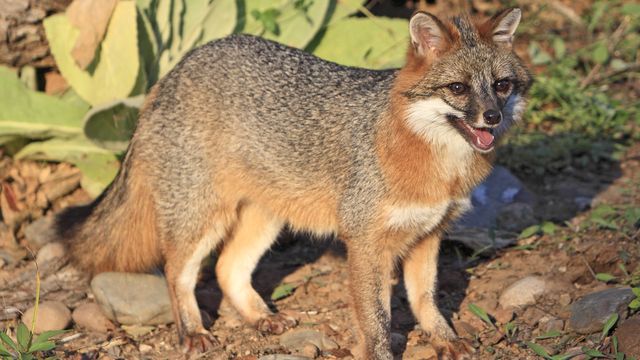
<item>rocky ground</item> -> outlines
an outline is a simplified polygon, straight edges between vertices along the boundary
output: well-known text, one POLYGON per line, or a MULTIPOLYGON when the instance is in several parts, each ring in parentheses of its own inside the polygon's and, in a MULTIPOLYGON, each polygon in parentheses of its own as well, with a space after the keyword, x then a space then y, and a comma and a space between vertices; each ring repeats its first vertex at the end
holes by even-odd
MULTIPOLYGON (((542 179, 524 179, 524 186, 506 171, 473 195, 477 215, 468 217, 443 246, 440 266, 438 295, 441 308, 460 335, 472 340, 479 359, 531 359, 558 354, 573 354, 573 359, 584 359, 601 352, 604 357, 615 358, 615 346, 629 358, 640 357, 640 317, 628 307, 636 296, 629 287, 640 284, 640 239, 638 233, 640 194, 640 144, 630 148, 620 162, 611 163, 606 171, 587 173, 570 170, 542 179), (602 334, 604 323, 616 312, 619 318, 612 331, 602 334), (518 239, 514 231, 527 225, 543 223, 518 239), (501 231, 488 231, 479 227, 496 221, 501 231)), ((182 358, 170 312, 164 279, 158 274, 101 274, 92 280, 69 265, 62 245, 47 242, 47 224, 52 214, 69 205, 89 200, 79 187, 79 174, 71 166, 18 162, 4 158, 0 164, 2 179, 0 238, 0 327, 12 334, 19 320, 31 324, 36 288, 36 262, 41 280, 36 332, 63 327, 70 331, 56 337, 57 347, 51 354, 59 357, 89 359, 144 358, 153 359, 182 358)), ((257 289, 279 309, 298 319, 299 326, 278 336, 265 336, 245 324, 223 300, 212 271, 215 255, 205 263, 196 292, 204 320, 222 345, 204 358, 281 359, 323 358, 348 358, 355 340, 349 315, 345 253, 339 242, 286 234, 261 262, 253 280, 257 289)), ((402 359, 435 359, 435 352, 411 315, 402 283, 398 279, 392 300, 393 317, 392 336, 394 352, 402 359)))

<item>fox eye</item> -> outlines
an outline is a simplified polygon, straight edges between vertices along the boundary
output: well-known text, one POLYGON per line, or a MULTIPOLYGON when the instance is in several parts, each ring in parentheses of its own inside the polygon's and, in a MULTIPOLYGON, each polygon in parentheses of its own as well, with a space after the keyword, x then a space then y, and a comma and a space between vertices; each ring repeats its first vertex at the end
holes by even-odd
POLYGON ((509 80, 507 79, 502 79, 495 82, 494 87, 497 93, 504 93, 508 91, 511 85, 509 80))
POLYGON ((452 83, 448 85, 449 90, 454 94, 456 95, 460 95, 466 92, 467 88, 466 85, 462 84, 463 83, 455 82, 457 83, 452 83))

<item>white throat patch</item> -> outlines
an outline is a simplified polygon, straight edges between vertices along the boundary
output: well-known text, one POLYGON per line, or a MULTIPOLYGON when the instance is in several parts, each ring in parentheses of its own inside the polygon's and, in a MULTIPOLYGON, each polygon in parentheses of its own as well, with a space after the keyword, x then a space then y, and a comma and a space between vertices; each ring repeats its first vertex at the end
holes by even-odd
POLYGON ((447 114, 463 117, 464 114, 450 106, 441 99, 437 98, 418 101, 410 105, 407 111, 406 120, 409 127, 413 132, 421 137, 427 142, 434 145, 436 149, 441 150, 442 163, 451 170, 455 170, 459 167, 467 163, 474 151, 472 147, 454 127, 449 122, 447 118, 447 114))
POLYGON ((393 207, 388 210, 387 221, 387 227, 394 230, 419 230, 427 233, 434 229, 441 221, 446 214, 449 208, 449 200, 444 202, 429 206, 417 204, 409 204, 402 206, 393 207))

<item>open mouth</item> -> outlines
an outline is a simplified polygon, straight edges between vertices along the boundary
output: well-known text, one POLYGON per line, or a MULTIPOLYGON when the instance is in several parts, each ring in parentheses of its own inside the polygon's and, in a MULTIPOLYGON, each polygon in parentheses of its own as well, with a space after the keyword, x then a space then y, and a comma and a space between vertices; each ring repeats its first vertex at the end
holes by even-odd
POLYGON ((480 127, 482 128, 473 127, 463 120, 459 118, 451 118, 450 120, 453 124, 473 147, 482 152, 487 152, 493 149, 495 144, 495 138, 493 134, 493 128, 480 127))

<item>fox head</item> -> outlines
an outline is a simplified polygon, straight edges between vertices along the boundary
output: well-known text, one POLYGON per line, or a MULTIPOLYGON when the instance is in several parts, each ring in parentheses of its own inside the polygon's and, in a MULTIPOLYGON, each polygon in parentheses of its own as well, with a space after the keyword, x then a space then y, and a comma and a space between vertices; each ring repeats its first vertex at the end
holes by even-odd
POLYGON ((429 13, 419 12, 413 15, 409 23, 411 42, 406 65, 399 74, 396 86, 404 100, 404 116, 410 129, 427 141, 460 150, 474 150, 481 153, 491 152, 494 148, 498 137, 521 117, 526 103, 525 96, 531 84, 531 76, 512 48, 513 37, 521 18, 521 11, 515 7, 500 12, 485 22, 478 25, 465 16, 454 17, 445 23, 429 13))

